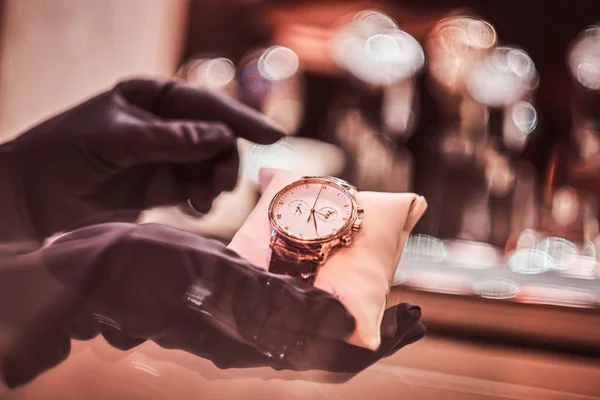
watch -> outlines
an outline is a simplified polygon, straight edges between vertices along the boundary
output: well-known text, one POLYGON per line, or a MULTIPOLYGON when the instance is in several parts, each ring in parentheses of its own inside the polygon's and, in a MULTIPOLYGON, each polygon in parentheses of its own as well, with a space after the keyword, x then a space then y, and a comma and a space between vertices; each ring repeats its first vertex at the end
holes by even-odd
POLYGON ((341 246, 349 246, 357 232, 361 229, 364 211, 356 199, 357 188, 340 179, 331 177, 303 177, 280 190, 271 201, 268 212, 271 227, 269 259, 269 272, 293 276, 310 284, 314 283, 319 267, 325 263, 331 253, 341 246))

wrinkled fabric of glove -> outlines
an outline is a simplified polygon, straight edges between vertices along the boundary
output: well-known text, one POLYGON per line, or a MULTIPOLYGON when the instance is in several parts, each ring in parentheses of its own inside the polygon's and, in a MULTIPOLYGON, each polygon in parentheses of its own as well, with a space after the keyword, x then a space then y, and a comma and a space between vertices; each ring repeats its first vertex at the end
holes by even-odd
POLYGON ((0 148, 0 242, 13 241, 41 240, 58 232, 95 223, 135 220, 140 211, 155 206, 183 203, 190 199, 196 211, 207 212, 213 200, 220 192, 230 190, 236 185, 239 161, 235 137, 242 137, 256 143, 271 144, 282 137, 282 132, 259 113, 227 97, 177 82, 136 79, 122 82, 112 89, 33 128, 0 148))
POLYGON ((68 357, 71 338, 85 340, 101 334, 113 346, 127 350, 149 339, 166 348, 181 349, 211 360, 220 368, 269 367, 283 369, 357 372, 423 335, 419 307, 406 305, 388 310, 382 326, 383 344, 375 353, 348 345, 339 340, 354 330, 355 320, 333 296, 290 278, 274 276, 254 267, 220 243, 159 225, 103 224, 77 229, 41 250, 38 244, 49 235, 128 214, 127 219, 136 219, 139 211, 157 205, 175 204, 190 199, 197 210, 207 211, 216 195, 235 186, 239 161, 234 139, 239 136, 263 145, 278 140, 282 134, 262 116, 232 100, 179 83, 131 79, 40 125, 0 147, 0 340, 1 372, 9 387, 21 385, 68 357))
POLYGON ((64 360, 69 355, 70 339, 88 340, 100 334, 115 348, 130 349, 149 339, 168 349, 180 349, 211 360, 220 368, 270 367, 277 370, 320 370, 356 373, 422 337, 425 329, 419 322, 421 310, 416 306, 401 304, 386 311, 381 329, 383 343, 375 352, 347 344, 341 340, 355 329, 355 320, 336 299, 322 291, 289 277, 270 274, 255 267, 219 242, 160 225, 113 223, 86 227, 64 235, 48 247, 20 256, 3 256, 0 260, 0 334, 3 338, 0 364, 8 387, 21 385, 64 360), (275 347, 284 350, 283 357, 264 350, 275 347))

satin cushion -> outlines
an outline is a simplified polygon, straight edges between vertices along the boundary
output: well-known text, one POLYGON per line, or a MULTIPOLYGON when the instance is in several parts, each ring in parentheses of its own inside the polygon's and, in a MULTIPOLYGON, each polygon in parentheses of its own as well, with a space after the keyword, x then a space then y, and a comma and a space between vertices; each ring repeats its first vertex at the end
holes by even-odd
MULTIPOLYGON (((387 301, 390 285, 407 239, 411 231, 427 208, 427 204, 424 198, 412 193, 397 193, 363 192, 358 191, 357 196, 358 203, 364 208, 363 226, 350 247, 340 248, 331 255, 326 264, 321 266, 314 285, 327 292, 336 295, 356 319, 356 328, 353 334, 346 339, 348 343, 375 351, 381 343, 380 328, 387 301)), ((273 196, 285 186, 301 178, 297 173, 271 169, 261 169, 260 175, 261 196, 256 206, 229 244, 230 248, 256 265, 268 269, 269 238, 271 230, 268 217, 268 207, 273 196)))

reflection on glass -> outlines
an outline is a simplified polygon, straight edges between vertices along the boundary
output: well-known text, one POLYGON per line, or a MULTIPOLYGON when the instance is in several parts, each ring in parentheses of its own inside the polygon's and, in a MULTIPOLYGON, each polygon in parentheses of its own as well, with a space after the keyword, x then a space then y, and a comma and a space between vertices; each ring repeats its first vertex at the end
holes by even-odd
POLYGON ((509 256, 508 261, 509 268, 515 272, 522 274, 536 274, 545 272, 551 269, 553 265, 553 258, 545 252, 537 249, 517 249, 509 256))
POLYGON ((527 286, 521 286, 521 296, 519 296, 518 301, 533 304, 541 304, 584 308, 596 306, 598 299, 594 294, 581 289, 546 285, 529 285, 527 286))
POLYGON ((553 269, 564 270, 571 268, 578 257, 578 251, 577 247, 574 243, 562 238, 556 237, 547 237, 538 244, 537 249, 543 251, 551 257, 553 262, 552 267, 553 269))
POLYGON ((596 256, 596 250, 594 244, 590 241, 586 242, 581 250, 580 254, 575 255, 568 269, 561 269, 560 271, 561 275, 582 279, 596 279, 596 275, 595 275, 597 263, 596 256))
POLYGON ((458 263, 465 267, 472 269, 479 269, 494 268, 502 264, 502 252, 494 246, 484 243, 472 241, 460 240, 453 240, 451 241, 446 241, 446 245, 448 252, 447 261, 454 263, 458 263))
POLYGON ((527 248, 531 249, 537 246, 538 239, 538 235, 534 230, 530 229, 526 229, 520 234, 516 244, 516 249, 527 249, 527 248))
POLYGON ((510 299, 516 297, 519 293, 519 285, 513 281, 504 279, 491 279, 475 284, 475 292, 480 296, 487 299, 504 300, 510 299))
POLYGON ((437 263, 441 262, 447 257, 447 248, 441 240, 431 236, 422 234, 413 234, 408 238, 403 251, 401 262, 415 261, 437 263))
POLYGON ((465 276, 456 275, 451 273, 413 270, 407 277, 405 283, 406 285, 417 289, 439 293, 452 294, 471 294, 472 292, 473 284, 471 279, 465 276))
POLYGON ((243 142, 246 151, 240 151, 241 163, 241 175, 253 182, 258 183, 260 168, 271 168, 294 172, 304 175, 339 175, 344 168, 346 160, 342 150, 336 146, 312 139, 295 137, 287 137, 271 145, 260 145, 247 142, 243 142))

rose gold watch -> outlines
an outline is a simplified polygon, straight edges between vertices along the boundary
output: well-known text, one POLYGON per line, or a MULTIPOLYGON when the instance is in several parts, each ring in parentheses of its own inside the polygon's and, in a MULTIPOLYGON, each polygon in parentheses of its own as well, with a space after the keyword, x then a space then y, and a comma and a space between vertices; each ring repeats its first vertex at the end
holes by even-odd
POLYGON ((274 196, 269 207, 269 217, 271 229, 269 272, 293 276, 313 285, 320 266, 324 264, 331 253, 341 246, 347 246, 351 244, 355 234, 361 229, 363 210, 355 198, 357 188, 340 179, 331 177, 305 177, 285 187, 274 196))

